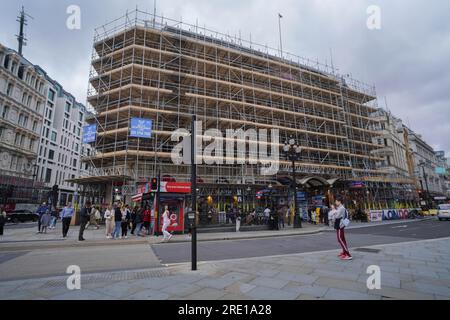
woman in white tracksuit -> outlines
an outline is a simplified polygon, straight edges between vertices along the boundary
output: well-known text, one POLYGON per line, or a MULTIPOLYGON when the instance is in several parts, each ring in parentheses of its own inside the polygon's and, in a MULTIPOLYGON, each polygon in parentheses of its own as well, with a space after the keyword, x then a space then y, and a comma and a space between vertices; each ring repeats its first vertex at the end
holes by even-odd
POLYGON ((163 215, 163 224, 162 231, 164 236, 163 241, 169 241, 172 237, 173 235, 168 232, 167 229, 170 225, 171 224, 170 217, 170 213, 167 206, 166 205, 163 215))

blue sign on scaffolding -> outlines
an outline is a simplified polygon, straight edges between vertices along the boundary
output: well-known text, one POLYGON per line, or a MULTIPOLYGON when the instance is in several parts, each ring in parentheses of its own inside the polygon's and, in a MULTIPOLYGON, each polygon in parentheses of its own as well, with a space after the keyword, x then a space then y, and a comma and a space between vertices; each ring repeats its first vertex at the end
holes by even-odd
POLYGON ((95 124, 91 124, 93 125, 84 126, 83 129, 83 143, 88 144, 96 141, 97 125, 95 124))
POLYGON ((130 137, 143 138, 151 138, 152 132, 152 120, 150 119, 138 118, 131 118, 131 122, 130 137))

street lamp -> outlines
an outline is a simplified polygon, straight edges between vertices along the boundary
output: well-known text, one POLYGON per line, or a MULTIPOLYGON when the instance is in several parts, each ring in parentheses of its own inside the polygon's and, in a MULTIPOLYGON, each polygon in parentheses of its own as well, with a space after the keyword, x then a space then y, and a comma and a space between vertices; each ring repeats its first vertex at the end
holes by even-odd
MULTIPOLYGON (((424 161, 420 161, 418 166, 422 168, 422 174, 425 181, 426 188, 427 194, 427 201, 426 199, 427 206, 431 207, 430 199, 430 195, 427 178, 427 175, 425 171, 425 167, 426 163, 424 161)), ((430 207, 429 209, 431 209, 430 207)))
POLYGON ((294 198, 294 228, 302 228, 301 218, 298 213, 297 196, 296 168, 295 166, 296 162, 300 160, 300 155, 303 149, 296 143, 295 139, 291 136, 289 140, 284 144, 283 151, 286 157, 286 159, 292 162, 292 184, 291 184, 293 192, 294 198))

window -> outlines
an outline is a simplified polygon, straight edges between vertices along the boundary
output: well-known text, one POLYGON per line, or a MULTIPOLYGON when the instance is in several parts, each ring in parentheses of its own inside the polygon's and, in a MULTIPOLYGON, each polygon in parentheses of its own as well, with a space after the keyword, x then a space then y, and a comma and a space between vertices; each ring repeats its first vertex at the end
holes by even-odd
POLYGON ((81 112, 79 112, 79 121, 82 122, 83 120, 83 113, 81 112))
POLYGON ((52 117, 52 110, 49 109, 48 112, 48 118, 51 119, 52 117))
POLYGON ((20 140, 20 135, 21 134, 17 133, 15 135, 14 145, 18 145, 18 144, 20 140))
POLYGON ((28 121, 29 117, 28 119, 28 116, 25 116, 23 122, 23 127, 27 127, 28 121))
POLYGON ((34 139, 30 139, 29 148, 30 150, 34 150, 35 139, 34 141, 34 139))
POLYGON ((51 135, 51 141, 56 142, 57 138, 57 133, 56 132, 52 132, 51 135))
POLYGON ((10 82, 7 87, 7 92, 5 93, 9 96, 11 96, 13 91, 13 86, 10 82))
POLYGON ((49 150, 48 158, 49 160, 53 160, 54 158, 54 154, 55 154, 54 150, 49 150))
POLYGON ((73 167, 75 167, 76 169, 77 165, 77 159, 73 159, 73 167))
POLYGON ((40 113, 41 102, 39 101, 37 101, 36 104, 36 112, 40 113))
POLYGON ((7 106, 5 105, 2 112, 2 118, 6 119, 8 118, 9 110, 9 106, 7 106))
POLYGON ((54 101, 55 94, 55 90, 54 92, 51 88, 48 93, 48 100, 53 101, 54 101))
POLYGON ((80 128, 78 126, 77 131, 77 136, 80 136, 81 134, 80 128))
POLYGON ((45 177, 45 181, 46 183, 50 183, 51 179, 52 170, 49 168, 47 168, 45 177))
POLYGON ((33 121, 33 123, 32 130, 35 131, 36 131, 38 122, 37 121, 33 121))
POLYGON ((22 125, 23 119, 24 118, 23 114, 20 114, 18 120, 18 124, 21 125, 22 125))
POLYGON ((66 102, 65 108, 65 112, 71 113, 70 112, 71 104, 68 102, 66 102))

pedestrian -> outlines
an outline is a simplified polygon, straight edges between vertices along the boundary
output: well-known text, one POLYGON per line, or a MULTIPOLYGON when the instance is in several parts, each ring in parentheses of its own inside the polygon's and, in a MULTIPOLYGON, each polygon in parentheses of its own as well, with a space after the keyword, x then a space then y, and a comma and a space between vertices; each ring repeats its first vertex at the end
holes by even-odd
POLYGON ((167 231, 167 228, 170 226, 171 222, 170 217, 170 213, 168 207, 169 206, 165 206, 165 210, 163 214, 163 223, 162 232, 164 236, 163 241, 163 242, 168 241, 172 238, 173 235, 167 231))
POLYGON ((114 213, 114 217, 115 225, 112 238, 114 239, 121 238, 120 234, 122 218, 122 213, 120 208, 120 204, 115 204, 114 213))
POLYGON ((92 207, 91 212, 90 210, 89 220, 86 225, 85 230, 86 228, 87 230, 90 225, 94 225, 96 228, 97 231, 99 228, 99 226, 97 222, 97 217, 101 216, 100 215, 100 213, 98 207, 92 207))
POLYGON ((150 206, 146 205, 143 212, 143 225, 146 231, 147 236, 148 235, 150 234, 150 230, 152 218, 152 212, 149 207, 150 206))
POLYGON ((4 232, 4 226, 6 222, 7 218, 7 215, 5 210, 4 207, 0 207, 0 240, 2 240, 4 232))
POLYGON ((105 231, 107 239, 111 239, 112 235, 113 226, 114 218, 114 213, 111 205, 108 205, 108 206, 105 212, 104 216, 106 228, 106 231, 105 231))
POLYGON ((238 212, 236 219, 236 232, 240 232, 241 220, 241 215, 242 217, 241 210, 239 207, 238 212))
POLYGON ((58 207, 54 207, 54 210, 51 211, 51 218, 49 226, 49 229, 55 229, 56 227, 56 223, 58 219, 59 213, 59 211, 58 207))
POLYGON ((48 211, 50 209, 47 206, 46 202, 43 202, 41 206, 40 205, 36 212, 38 215, 39 216, 38 221, 38 234, 42 233, 41 230, 41 223, 42 215, 48 211))
POLYGON ((269 207, 266 207, 264 211, 264 224, 268 224, 270 216, 271 216, 271 211, 269 207))
POLYGON ((290 225, 291 227, 291 208, 290 210, 289 205, 286 210, 286 219, 289 227, 290 225))
POLYGON ((321 210, 321 217, 323 217, 323 223, 328 226, 329 224, 329 217, 328 219, 329 210, 328 206, 324 205, 321 210))
POLYGON ((62 222, 62 232, 63 238, 66 238, 70 227, 71 222, 74 212, 74 210, 71 202, 68 202, 66 206, 62 209, 60 214, 62 222))
POLYGON ((135 235, 134 234, 136 227, 136 221, 137 213, 139 209, 139 207, 137 206, 135 206, 132 211, 131 214, 131 222, 130 220, 131 228, 131 235, 135 235))
POLYGON ((344 220, 348 218, 348 212, 346 208, 342 205, 342 199, 338 197, 335 202, 336 204, 336 210, 334 227, 337 232, 337 239, 342 248, 342 252, 338 256, 343 260, 352 260, 352 257, 348 249, 347 242, 346 242, 344 230, 346 226, 344 220))
POLYGON ((80 225, 78 241, 85 241, 84 237, 84 232, 87 224, 90 218, 92 210, 92 206, 90 201, 87 201, 84 207, 80 212, 80 225))
POLYGON ((48 210, 44 213, 42 214, 41 221, 41 233, 47 234, 47 229, 50 224, 52 216, 51 215, 49 211, 48 210))
POLYGON ((140 236, 141 231, 143 223, 143 209, 142 209, 138 207, 137 211, 136 212, 135 220, 133 224, 132 234, 138 236, 140 236))
POLYGON ((285 226, 285 216, 286 212, 285 208, 280 208, 280 210, 278 212, 278 225, 280 229, 282 227, 284 230, 285 226))
POLYGON ((121 212, 122 216, 121 229, 122 230, 121 237, 127 239, 127 238, 129 223, 131 219, 131 214, 127 204, 126 206, 122 206, 121 212))

